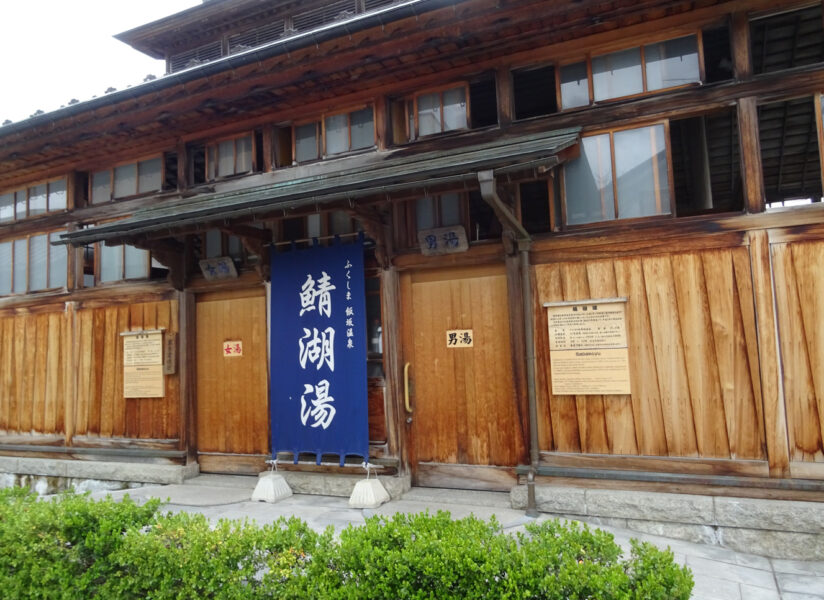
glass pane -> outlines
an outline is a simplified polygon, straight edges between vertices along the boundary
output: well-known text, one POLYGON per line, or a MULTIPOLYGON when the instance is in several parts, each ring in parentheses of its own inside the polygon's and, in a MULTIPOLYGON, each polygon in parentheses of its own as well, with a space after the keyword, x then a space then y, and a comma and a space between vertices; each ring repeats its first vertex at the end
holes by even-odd
POLYGON ((120 198, 130 196, 137 193, 137 163, 119 166, 114 169, 114 198, 120 198))
POLYGON ((589 95, 587 66, 585 62, 581 62, 569 65, 562 66, 560 70, 560 80, 562 108, 566 109, 589 105, 589 95))
POLYGON ((320 214, 313 214, 307 216, 306 237, 311 238, 315 238, 320 237, 321 233, 321 223, 320 214))
POLYGON ((640 53, 640 48, 638 47, 592 58, 594 94, 595 101, 641 93, 643 88, 640 53))
POLYGON ((333 211, 330 215, 330 232, 332 235, 336 235, 351 233, 353 229, 352 219, 349 214, 343 211, 333 211))
POLYGON ((0 295, 6 295, 12 292, 12 242, 0 242, 0 295))
POLYGON ((233 235, 228 235, 228 255, 234 259, 242 259, 243 255, 243 250, 242 243, 238 237, 233 235))
POLYGON ((351 149, 358 149, 372 147, 375 143, 373 113, 373 109, 369 107, 364 109, 350 113, 351 139, 351 149))
POLYGON ((325 120, 326 150, 326 154, 331 155, 349 151, 348 128, 348 118, 347 114, 341 114, 328 117, 325 120))
POLYGON ((222 235, 220 231, 216 230, 210 230, 206 232, 206 258, 215 258, 223 255, 222 242, 222 235))
POLYGON ((138 164, 139 177, 138 184, 138 193, 157 191, 161 189, 161 179, 162 167, 160 158, 143 161, 138 164))
POLYGON ((108 246, 101 242, 98 247, 100 252, 100 281, 105 282, 118 281, 122 279, 123 246, 108 246))
POLYGON ((32 216, 45 213, 47 210, 47 188, 46 184, 29 187, 29 216, 32 216))
POLYGON ((27 215, 27 190, 23 189, 15 192, 15 210, 16 218, 19 220, 25 219, 27 215))
POLYGON ((432 228, 435 226, 434 213, 434 202, 432 198, 427 197, 416 200, 416 220, 417 230, 419 231, 432 228))
POLYGON ((0 222, 11 221, 14 219, 14 193, 8 193, 6 194, 0 195, 0 222))
POLYGON ((236 161, 236 173, 244 173, 252 171, 252 140, 251 135, 236 139, 236 150, 237 154, 236 161))
POLYGON ((216 147, 211 146, 207 148, 207 179, 210 181, 215 179, 216 175, 217 151, 216 147))
POLYGON ((110 176, 110 171, 101 171, 93 174, 92 181, 92 196, 91 200, 93 204, 107 202, 111 199, 110 176))
POLYGON ((420 96, 417 101, 418 109, 418 121, 419 135, 422 136, 441 132, 440 103, 440 93, 433 93, 420 96))
POLYGON ((448 226, 460 224, 460 215, 459 194, 445 194, 440 196, 440 226, 448 226))
POLYGON ((19 239, 14 241, 14 256, 13 293, 25 293, 27 280, 27 239, 19 239))
POLYGON ((149 275, 149 251, 138 249, 132 246, 127 245, 125 248, 125 279, 147 278, 149 275))
POLYGON ((463 87, 445 91, 443 95, 444 107, 444 131, 466 128, 467 124, 466 106, 465 89, 463 87))
POLYGON ((700 81, 697 41, 696 36, 690 36, 645 46, 645 55, 647 86, 648 91, 672 87, 700 81))
MULTIPOLYGON (((67 265, 68 247, 65 245, 50 246, 49 251, 49 273, 48 288, 58 288, 66 286, 67 280, 67 265)), ((54 232, 49 235, 50 242, 59 241, 61 232, 54 232)))
POLYGON ((235 155, 234 157, 235 147, 234 140, 227 140, 219 143, 218 148, 218 161, 217 176, 222 177, 232 175, 235 173, 235 155))
POLYGON ((67 204, 66 181, 61 179, 48 183, 48 211, 66 210, 67 204))
POLYGON ((571 225, 615 219, 609 134, 603 134, 582 138, 580 157, 566 164, 564 174, 566 206, 566 222, 571 225))
POLYGON ((317 139, 317 131, 316 122, 295 127, 296 161, 298 162, 319 159, 317 139))
POLYGON ((47 278, 48 244, 47 239, 47 235, 43 234, 44 235, 32 236, 29 243, 29 291, 36 291, 46 289, 48 283, 47 278))
POLYGON ((618 200, 618 218, 627 218, 666 214, 670 214, 670 203, 664 125, 615 132, 614 136, 616 177, 618 200))

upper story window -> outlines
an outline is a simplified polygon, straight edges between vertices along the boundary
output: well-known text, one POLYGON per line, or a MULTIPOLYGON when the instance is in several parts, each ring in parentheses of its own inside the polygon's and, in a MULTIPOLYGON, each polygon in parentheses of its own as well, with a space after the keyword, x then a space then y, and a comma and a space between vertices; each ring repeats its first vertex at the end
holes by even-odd
POLYGON ((27 237, 0 242, 0 295, 19 294, 63 288, 67 282, 68 251, 65 245, 53 246, 51 242, 58 240, 62 231, 32 235, 27 237))
POLYGON ((154 157, 145 160, 119 165, 112 168, 92 173, 90 180, 90 196, 92 205, 141 194, 160 191, 163 185, 164 178, 163 174, 164 166, 162 157, 154 157))
POLYGON ((772 72, 805 65, 818 63, 824 61, 824 22, 821 2, 808 8, 763 17, 753 20, 750 25, 751 31, 751 46, 754 74, 772 72))
POLYGON ((501 233, 501 226, 491 209, 476 190, 468 193, 444 193, 396 203, 394 209, 395 239, 399 247, 410 248, 418 246, 418 232, 430 229, 461 225, 464 229, 469 243, 498 237, 501 233))
POLYGON ((412 140, 426 136, 454 130, 465 129, 469 127, 469 113, 467 104, 468 90, 466 84, 445 89, 417 94, 407 100, 406 104, 408 140, 412 140))
POLYGON ((324 115, 319 119, 306 123, 296 124, 293 128, 293 160, 297 163, 305 162, 353 151, 375 147, 376 142, 373 107, 369 106, 351 111, 324 115))
POLYGON ((255 172, 262 161, 258 156, 260 145, 259 134, 249 133, 208 143, 191 145, 188 149, 188 165, 191 183, 196 185, 225 178, 255 172))
POLYGON ((106 245, 103 241, 83 247, 83 287, 89 287, 126 280, 147 279, 151 274, 151 259, 150 252, 127 245, 106 245))
POLYGON ((0 195, 0 223, 19 221, 37 215, 64 210, 67 208, 67 195, 65 178, 5 193, 0 195))

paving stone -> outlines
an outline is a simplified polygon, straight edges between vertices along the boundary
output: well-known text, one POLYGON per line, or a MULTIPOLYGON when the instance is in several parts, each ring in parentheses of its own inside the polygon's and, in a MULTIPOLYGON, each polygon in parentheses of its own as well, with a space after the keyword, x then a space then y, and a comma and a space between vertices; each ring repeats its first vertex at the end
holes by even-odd
POLYGON ((792 532, 783 532, 758 529, 719 528, 719 535, 722 545, 737 551, 748 552, 770 557, 799 560, 824 560, 824 534, 808 534, 792 532))
POLYGON ((14 473, 10 473, 0 472, 0 489, 11 487, 15 487, 17 484, 17 477, 14 473))
POLYGON ((630 529, 650 534, 689 541, 690 542, 708 544, 718 544, 718 539, 717 533, 714 527, 706 525, 699 525, 679 523, 670 523, 658 521, 652 521, 627 519, 626 527, 630 529))
POLYGON ((782 600, 821 600, 824 596, 816 594, 796 593, 782 593, 781 596, 782 600))
POLYGON ((738 584, 746 584, 771 590, 776 590, 775 580, 771 572, 719 562, 704 558, 692 556, 687 556, 687 565, 696 573, 721 580, 734 582, 738 584))
POLYGON ((711 577, 702 576, 696 573, 694 576, 695 583, 692 598, 694 600, 742 600, 739 584, 735 582, 711 577))
POLYGON ((824 533, 824 503, 796 501, 782 501, 746 498, 733 498, 715 497, 715 513, 716 521, 719 526, 755 529, 766 529, 780 531, 790 531, 806 533, 824 533))
POLYGON ((777 559, 770 559, 773 570, 777 573, 783 573, 820 576, 824 575, 824 561, 811 561, 799 560, 777 559))
POLYGON ((586 511, 589 516, 617 517, 631 519, 713 525, 713 499, 708 496, 615 490, 600 490, 588 489, 586 493, 586 511))
POLYGON ((743 600, 781 600, 779 593, 775 589, 771 590, 759 587, 747 585, 748 584, 740 584, 740 592, 743 600))
POLYGON ((790 574, 777 572, 775 576, 782 594, 787 593, 792 593, 809 594, 820 598, 824 598, 824 573, 819 576, 790 574))

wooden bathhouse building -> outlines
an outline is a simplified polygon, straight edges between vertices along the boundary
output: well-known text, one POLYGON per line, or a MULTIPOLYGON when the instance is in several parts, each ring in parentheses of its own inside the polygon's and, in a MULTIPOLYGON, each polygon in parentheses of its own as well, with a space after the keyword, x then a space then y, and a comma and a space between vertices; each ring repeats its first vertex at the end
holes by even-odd
POLYGON ((211 0, 115 37, 168 65, 165 76, 0 127, 0 470, 9 473, 139 481, 171 473, 260 473, 274 453, 285 472, 322 478, 362 472, 366 460, 392 485, 503 490, 551 481, 735 494, 820 494, 824 487, 824 241, 822 93, 824 89, 824 21, 821 0, 211 0))

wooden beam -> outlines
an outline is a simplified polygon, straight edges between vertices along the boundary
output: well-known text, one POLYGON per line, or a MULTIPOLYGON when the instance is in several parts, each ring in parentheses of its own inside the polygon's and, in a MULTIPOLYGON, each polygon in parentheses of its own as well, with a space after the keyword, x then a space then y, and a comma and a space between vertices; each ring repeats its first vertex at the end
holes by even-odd
POLYGON ((186 244, 170 239, 155 240, 135 239, 124 242, 137 248, 150 251, 153 258, 169 269, 168 282, 175 289, 181 291, 185 288, 189 273, 186 261, 186 244))
POLYGON ((752 75, 751 42, 749 17, 746 12, 736 12, 731 17, 731 39, 733 59, 733 73, 736 79, 741 80, 749 79, 752 75))
POLYGON ((501 128, 505 128, 511 125, 515 115, 514 106, 514 98, 511 72, 509 66, 502 66, 497 69, 495 76, 496 90, 498 110, 498 123, 501 128))
POLYGON ((739 146, 741 161, 741 173, 743 182, 746 210, 751 213, 763 212, 766 206, 765 201, 759 132, 758 111, 755 96, 738 99, 738 114, 739 146))

